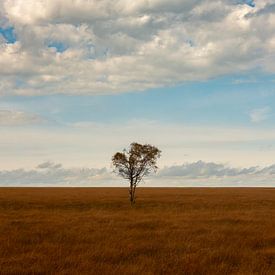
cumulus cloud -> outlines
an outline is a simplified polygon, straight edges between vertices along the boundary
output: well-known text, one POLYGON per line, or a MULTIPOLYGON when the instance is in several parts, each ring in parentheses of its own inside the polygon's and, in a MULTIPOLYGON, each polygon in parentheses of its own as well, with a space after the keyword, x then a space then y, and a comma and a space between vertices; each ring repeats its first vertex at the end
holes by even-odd
POLYGON ((108 172, 106 168, 99 169, 93 168, 63 168, 62 164, 50 162, 45 162, 38 165, 36 169, 28 170, 22 169, 8 170, 0 171, 0 185, 4 186, 7 185, 12 185, 16 186, 21 185, 25 186, 46 185, 60 186, 67 185, 74 185, 78 186, 90 184, 95 184, 102 183, 102 181, 108 182, 113 176, 108 172))
POLYGON ((254 166, 243 168, 232 167, 224 164, 211 162, 198 161, 193 163, 186 163, 182 165, 176 165, 165 167, 159 171, 154 180, 149 181, 154 186, 187 186, 192 187, 196 186, 209 187, 228 187, 232 186, 247 187, 251 187, 255 186, 259 187, 263 186, 270 187, 274 187, 275 164, 264 167, 254 166))
POLYGON ((251 122, 256 123, 258 123, 266 120, 270 117, 272 109, 268 106, 265 107, 252 110, 249 115, 250 117, 251 122))
POLYGON ((17 38, 15 43, 0 43, 0 94, 12 94, 31 95, 61 93, 72 94, 95 94, 125 92, 175 84, 193 80, 203 80, 221 75, 242 72, 257 68, 274 73, 275 69, 273 59, 275 48, 275 23, 272 3, 268 0, 248 1, 225 1, 199 0, 193 1, 169 0, 142 0, 138 1, 122 0, 117 1, 107 0, 97 1, 80 0, 76 1, 52 0, 29 1, 13 0, 3 0, 0 5, 0 17, 4 19, 0 23, 4 27, 8 25, 13 27, 17 38))
MULTIPOLYGON (((157 174, 149 176, 145 181, 147 186, 237 186, 272 186, 272 182, 275 172, 275 165, 263 167, 234 168, 223 164, 211 162, 198 161, 193 163, 186 163, 182 165, 174 165, 162 168, 157 174)), ((61 164, 48 161, 40 164, 34 169, 28 170, 24 169, 4 170, 0 171, 0 185, 3 186, 92 186, 127 186, 127 181, 123 180, 116 176, 111 171, 106 168, 64 168, 61 164)))
POLYGON ((233 177, 250 175, 263 174, 274 174, 275 170, 274 169, 274 165, 261 169, 258 166, 246 168, 233 168, 222 164, 211 162, 207 162, 199 161, 192 163, 188 163, 181 165, 170 166, 164 168, 159 172, 158 176, 163 177, 172 177, 197 178, 205 178, 218 177, 216 178, 225 177, 233 177))
POLYGON ((38 165, 37 168, 38 169, 58 169, 62 168, 62 166, 59 162, 58 164, 48 161, 46 162, 44 162, 38 165))
POLYGON ((41 123, 46 121, 41 117, 35 114, 28 113, 20 111, 10 110, 0 110, 0 126, 6 126, 19 125, 36 124, 41 123))

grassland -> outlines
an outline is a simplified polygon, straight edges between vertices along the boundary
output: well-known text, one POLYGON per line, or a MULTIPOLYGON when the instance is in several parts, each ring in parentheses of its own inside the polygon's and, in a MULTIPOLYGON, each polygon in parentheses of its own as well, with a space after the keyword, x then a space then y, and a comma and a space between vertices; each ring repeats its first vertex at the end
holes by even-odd
POLYGON ((130 207, 127 196, 127 190, 122 188, 0 188, 0 274, 275 274, 275 189, 239 188, 210 188, 166 189, 140 188, 137 192, 138 197, 136 206, 130 207))

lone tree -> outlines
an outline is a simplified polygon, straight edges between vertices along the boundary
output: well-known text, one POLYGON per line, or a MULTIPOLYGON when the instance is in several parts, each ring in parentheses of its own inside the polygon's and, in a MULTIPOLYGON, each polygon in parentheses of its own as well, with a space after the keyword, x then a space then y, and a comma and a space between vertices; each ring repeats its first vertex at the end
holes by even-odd
POLYGON ((142 145, 134 142, 135 143, 131 143, 129 150, 124 149, 123 152, 117 152, 112 158, 112 163, 114 167, 116 172, 125 179, 129 180, 130 185, 129 188, 129 196, 131 204, 135 204, 135 192, 137 186, 144 177, 152 172, 156 172, 157 168, 156 164, 157 160, 160 156, 161 152, 157 147, 147 144, 142 145))

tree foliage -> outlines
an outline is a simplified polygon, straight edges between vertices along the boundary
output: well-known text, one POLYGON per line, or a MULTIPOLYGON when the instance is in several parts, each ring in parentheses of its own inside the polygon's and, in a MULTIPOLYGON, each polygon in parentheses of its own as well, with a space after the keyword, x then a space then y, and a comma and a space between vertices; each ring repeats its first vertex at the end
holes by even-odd
POLYGON ((135 195, 136 187, 140 182, 144 176, 148 175, 152 172, 156 172, 157 168, 158 168, 156 164, 157 160, 160 156, 161 152, 157 147, 147 144, 143 145, 135 142, 130 145, 130 147, 128 150, 124 149, 123 152, 117 152, 112 158, 112 163, 117 173, 124 178, 128 180, 130 184, 129 188, 129 192, 130 200, 131 204, 135 203, 135 195))

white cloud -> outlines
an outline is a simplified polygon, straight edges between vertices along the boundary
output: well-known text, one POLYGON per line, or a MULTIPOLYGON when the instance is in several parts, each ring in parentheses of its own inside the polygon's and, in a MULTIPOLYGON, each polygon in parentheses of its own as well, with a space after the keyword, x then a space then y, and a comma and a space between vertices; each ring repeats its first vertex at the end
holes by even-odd
POLYGON ((58 164, 48 161, 46 162, 44 162, 40 164, 35 168, 39 169, 59 169, 63 166, 59 163, 58 164))
POLYGON ((193 163, 187 163, 180 165, 176 165, 165 167, 159 171, 155 179, 150 180, 150 184, 153 186, 188 186, 192 187, 196 186, 209 187, 237 187, 235 186, 244 187, 250 187, 254 186, 261 187, 265 186, 268 187, 274 187, 275 164, 264 167, 255 166, 239 168, 220 163, 198 161, 193 163))
MULTIPOLYGON (((275 165, 264 167, 233 168, 223 164, 218 163, 198 161, 194 163, 187 163, 180 165, 164 167, 157 174, 153 174, 145 179, 145 184, 148 186, 224 186, 272 186, 272 182, 275 172, 275 165)), ((61 164, 49 162, 39 164, 36 169, 26 170, 27 169, 4 170, 0 171, 0 185, 3 186, 92 186, 127 186, 128 183, 112 173, 112 171, 105 168, 64 168, 61 164)))
POLYGON ((31 95, 60 93, 73 94, 95 94, 125 92, 175 84, 191 80, 202 80, 221 75, 241 72, 257 68, 275 73, 273 58, 275 51, 275 20, 274 13, 265 11, 272 10, 271 2, 266 0, 257 0, 255 8, 241 3, 246 1, 222 1, 198 0, 194 1, 166 0, 133 1, 125 0, 113 1, 109 0, 95 1, 80 0, 74 1, 50 0, 30 1, 16 0, 2 0, 2 12, 6 22, 14 27, 18 41, 14 44, 1 43, 0 60, 0 93, 31 95), (59 50, 48 45, 63 45, 65 49, 59 50))
POLYGON ((176 165, 163 168, 158 174, 159 177, 171 177, 196 178, 210 178, 214 177, 218 178, 229 177, 244 176, 248 175, 265 174, 275 174, 275 165, 271 166, 261 169, 257 166, 246 168, 233 168, 223 164, 211 162, 198 161, 193 163, 188 163, 181 165, 176 165))
POLYGON ((46 121, 45 120, 39 116, 35 114, 28 113, 20 111, 10 110, 0 110, 0 126, 6 126, 34 124, 42 123, 46 121))
POLYGON ((266 106, 266 107, 255 109, 251 111, 249 115, 250 117, 251 122, 256 123, 258 123, 266 120, 270 117, 272 110, 269 106, 266 106))
POLYGON ((107 182, 112 179, 112 175, 108 172, 106 168, 99 169, 93 168, 63 168, 61 164, 49 162, 45 162, 38 165, 36 169, 28 170, 22 169, 8 170, 0 171, 0 185, 5 186, 5 185, 16 186, 21 185, 25 186, 46 185, 57 186, 70 185, 74 185, 78 186, 92 184, 99 184, 103 182, 107 182))

